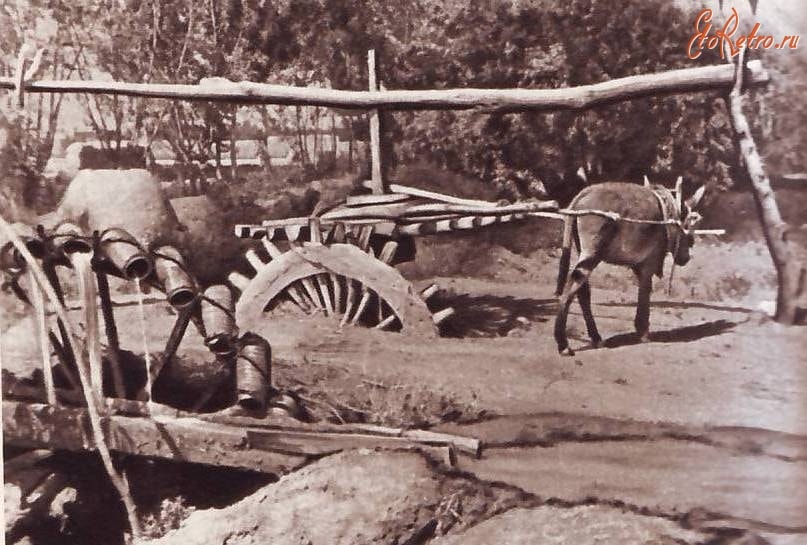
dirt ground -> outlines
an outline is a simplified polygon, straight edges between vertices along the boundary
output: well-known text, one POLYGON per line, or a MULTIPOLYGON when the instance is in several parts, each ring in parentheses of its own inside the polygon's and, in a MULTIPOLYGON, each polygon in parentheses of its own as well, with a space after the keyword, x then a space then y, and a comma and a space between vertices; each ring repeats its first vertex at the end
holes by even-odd
MULTIPOLYGON (((676 271, 673 293, 667 296, 660 281, 653 295, 650 343, 638 345, 632 335, 635 289, 627 270, 599 268, 593 278, 594 312, 607 347, 590 350, 576 304, 568 324, 576 357, 558 356, 551 333, 554 314, 554 254, 548 251, 524 257, 512 252, 440 243, 421 245, 418 261, 402 268, 419 286, 434 282, 441 287, 438 304, 455 307, 456 313, 443 327, 444 336, 431 340, 350 327, 340 330, 332 319, 300 316, 282 308, 269 315, 262 332, 274 348, 274 384, 298 394, 316 418, 424 427, 477 437, 486 444, 481 459, 460 456, 457 470, 449 471, 415 453, 351 451, 327 458, 285 477, 232 497, 228 505, 184 505, 174 513, 171 524, 156 524, 162 543, 436 543, 732 543, 804 544, 806 535, 781 532, 807 525, 807 341, 804 328, 783 328, 755 309, 760 302, 773 299, 774 289, 763 246, 758 243, 700 246, 690 266, 676 271), (440 268, 448 251, 460 266, 440 268), (697 522, 705 512, 710 523, 697 522)), ((3 368, 23 375, 35 359, 28 317, 8 312, 3 328, 3 368)), ((159 352, 174 317, 163 303, 147 306, 149 351, 159 352)), ((180 349, 184 358, 211 358, 191 330, 180 349)), ((122 346, 134 349, 143 344, 134 327, 123 329, 122 346)), ((137 320, 134 306, 116 308, 119 324, 137 320)))

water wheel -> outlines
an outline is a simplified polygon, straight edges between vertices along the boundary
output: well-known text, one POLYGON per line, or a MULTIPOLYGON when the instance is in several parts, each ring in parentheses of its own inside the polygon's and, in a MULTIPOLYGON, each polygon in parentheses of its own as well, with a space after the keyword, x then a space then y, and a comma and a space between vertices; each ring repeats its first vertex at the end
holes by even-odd
POLYGON ((293 231, 287 238, 288 246, 285 250, 267 238, 261 238, 262 250, 248 250, 246 257, 255 274, 252 279, 237 272, 230 275, 229 280, 241 293, 236 305, 236 319, 240 329, 246 331, 254 329, 270 314, 281 300, 289 301, 306 314, 318 313, 336 319, 341 326, 354 325, 428 336, 437 335, 437 323, 453 312, 448 308, 432 315, 425 300, 437 290, 433 286, 421 293, 392 266, 398 246, 396 240, 388 240, 381 245, 377 257, 369 242, 373 227, 363 227, 355 240, 333 229, 324 234, 318 229, 310 229, 309 242, 299 242, 300 230, 293 231))

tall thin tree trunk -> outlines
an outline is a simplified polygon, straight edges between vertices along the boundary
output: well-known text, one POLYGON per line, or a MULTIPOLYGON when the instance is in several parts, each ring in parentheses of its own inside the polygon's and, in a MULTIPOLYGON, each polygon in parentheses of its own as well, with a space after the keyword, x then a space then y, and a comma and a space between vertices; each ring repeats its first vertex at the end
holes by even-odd
POLYGON ((236 120, 237 116, 237 106, 233 106, 231 114, 230 135, 230 180, 235 182, 237 174, 237 149, 236 142, 237 144, 236 136, 237 124, 236 120))
POLYGON ((744 99, 742 92, 744 60, 746 49, 742 48, 737 59, 737 74, 733 88, 728 97, 727 104, 741 160, 745 164, 752 186, 753 194, 766 242, 777 273, 778 281, 778 289, 775 320, 785 324, 795 324, 799 316, 799 299, 804 297, 805 288, 804 283, 806 263, 804 259, 804 248, 798 248, 804 237, 798 236, 799 230, 791 228, 785 223, 781 215, 768 177, 766 173, 751 132, 750 126, 743 112, 744 99))

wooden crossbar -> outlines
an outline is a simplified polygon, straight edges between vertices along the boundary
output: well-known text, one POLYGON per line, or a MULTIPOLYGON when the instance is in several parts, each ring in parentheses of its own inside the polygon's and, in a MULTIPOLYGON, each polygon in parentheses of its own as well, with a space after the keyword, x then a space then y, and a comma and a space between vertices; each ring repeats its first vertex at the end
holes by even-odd
MULTIPOLYGON (((604 104, 657 94, 693 92, 720 89, 730 89, 734 81, 734 68, 730 63, 673 70, 650 74, 636 75, 578 87, 549 89, 480 89, 398 90, 353 91, 308 87, 284 86, 244 81, 235 82, 222 78, 204 78, 197 84, 170 84, 83 80, 48 80, 26 81, 22 90, 27 93, 84 93, 182 100, 256 104, 305 105, 369 110, 374 109, 402 110, 479 109, 486 111, 503 111, 536 110, 540 111, 579 110, 604 104)), ((745 82, 748 86, 769 83, 770 77, 758 60, 747 63, 748 73, 745 82)), ((18 85, 13 77, 1 77, 0 88, 14 90, 18 85)))

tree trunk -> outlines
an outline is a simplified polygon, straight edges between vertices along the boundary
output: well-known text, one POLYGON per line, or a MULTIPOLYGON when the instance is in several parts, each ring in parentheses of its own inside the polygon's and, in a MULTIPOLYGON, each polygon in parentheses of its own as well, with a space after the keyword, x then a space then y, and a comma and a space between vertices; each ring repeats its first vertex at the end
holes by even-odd
POLYGON ((745 48, 741 52, 737 59, 737 74, 734 86, 727 99, 727 103, 741 161, 745 164, 752 186, 754 198, 768 248, 777 272, 778 286, 775 321, 791 325, 804 320, 805 316, 800 310, 807 307, 807 295, 804 288, 807 265, 805 258, 805 245, 807 238, 804 227, 798 228, 788 226, 782 218, 768 177, 754 141, 749 124, 743 112, 744 98, 742 92, 745 48))
POLYGON ((231 182, 236 180, 237 172, 237 148, 236 141, 237 120, 236 122, 237 114, 237 107, 234 106, 231 113, 230 136, 230 178, 231 182))

